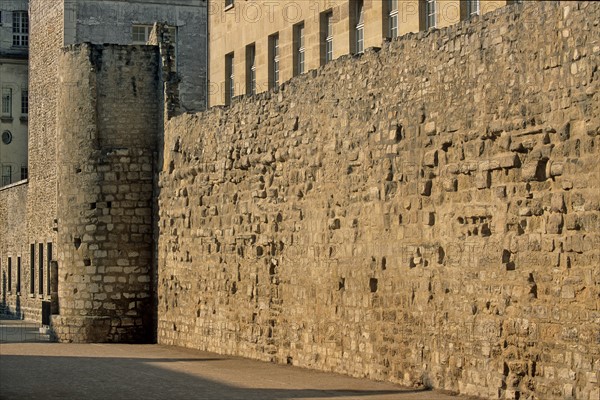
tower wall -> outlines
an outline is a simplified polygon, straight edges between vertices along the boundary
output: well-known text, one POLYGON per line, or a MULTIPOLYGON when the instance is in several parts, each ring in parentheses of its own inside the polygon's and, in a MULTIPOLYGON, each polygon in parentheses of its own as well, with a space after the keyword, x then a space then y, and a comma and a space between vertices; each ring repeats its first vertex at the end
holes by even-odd
POLYGON ((54 332, 59 340, 80 342, 127 341, 146 341, 151 338, 152 316, 152 200, 153 154, 158 132, 159 100, 158 52, 157 47, 83 44, 66 47, 62 52, 59 63, 58 126, 58 202, 59 314, 53 318, 54 332))

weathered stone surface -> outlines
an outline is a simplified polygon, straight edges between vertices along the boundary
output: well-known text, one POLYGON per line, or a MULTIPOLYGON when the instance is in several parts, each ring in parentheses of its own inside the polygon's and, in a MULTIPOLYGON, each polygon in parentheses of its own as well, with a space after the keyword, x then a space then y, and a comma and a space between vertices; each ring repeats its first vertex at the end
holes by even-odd
POLYGON ((572 121, 596 121, 598 113, 599 4, 595 3, 530 3, 484 15, 476 22, 406 37, 383 46, 382 51, 334 61, 313 75, 295 78, 275 95, 269 93, 201 114, 181 116, 168 121, 165 134, 164 170, 160 177, 158 264, 158 342, 416 385, 422 384, 490 398, 592 399, 596 395, 600 349, 597 339, 600 252, 598 138, 572 121), (578 51, 577 70, 572 74, 571 52, 578 51), (401 140, 392 128, 395 123, 402 126, 401 140))
POLYGON ((97 342, 149 341, 153 335, 151 331, 153 324, 151 311, 153 162, 153 150, 158 142, 159 106, 159 55, 157 46, 75 45, 65 48, 59 59, 59 78, 62 83, 58 96, 58 152, 61 166, 58 173, 59 194, 58 199, 58 259, 60 268, 58 297, 60 304, 60 316, 53 317, 52 326, 55 337, 60 341, 97 342), (123 60, 127 60, 127 68, 123 68, 123 60))

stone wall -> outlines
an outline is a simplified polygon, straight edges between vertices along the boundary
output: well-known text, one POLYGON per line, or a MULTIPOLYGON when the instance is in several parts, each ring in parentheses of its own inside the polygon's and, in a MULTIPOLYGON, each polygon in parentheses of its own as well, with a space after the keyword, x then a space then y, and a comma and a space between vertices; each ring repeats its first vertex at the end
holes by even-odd
POLYGON ((61 54, 59 66, 58 127, 59 176, 58 180, 59 316, 53 317, 52 325, 58 340, 83 342, 98 341, 149 341, 152 337, 152 252, 153 159, 158 136, 160 86, 158 48, 153 46, 86 45, 67 46, 61 54))
POLYGON ((159 183, 158 342, 414 385, 423 385, 491 398, 597 399, 600 364, 600 273, 598 266, 600 259, 600 100, 598 96, 600 45, 600 4, 592 2, 533 3, 501 9, 476 19, 437 31, 408 35, 360 57, 345 57, 281 86, 280 92, 242 99, 229 108, 214 108, 202 114, 179 116, 166 123, 164 167, 159 183))
POLYGON ((36 304, 32 304, 27 294, 29 285, 27 266, 28 261, 27 228, 26 209, 28 189, 27 180, 0 189, 0 238, 0 314, 6 314, 30 318, 37 314, 36 304), (17 291, 18 259, 21 258, 21 290, 17 291), (9 257, 11 266, 9 273, 9 257))

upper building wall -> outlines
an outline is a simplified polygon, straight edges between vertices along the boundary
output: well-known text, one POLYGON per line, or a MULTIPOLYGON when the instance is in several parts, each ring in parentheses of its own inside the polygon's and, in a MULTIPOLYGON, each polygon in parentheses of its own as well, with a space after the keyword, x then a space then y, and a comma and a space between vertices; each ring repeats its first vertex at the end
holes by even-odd
MULTIPOLYGON (((177 70, 182 78, 180 85, 180 101, 183 111, 198 111, 206 108, 207 32, 207 9, 205 0, 127 1, 118 0, 108 1, 90 1, 68 0, 65 4, 65 45, 88 42, 96 44, 140 44, 140 40, 134 40, 132 29, 136 25, 149 28, 156 22, 162 22, 176 28, 177 70)), ((150 28, 145 33, 149 34, 150 28)))
POLYGON ((27 58, 28 50, 27 42, 28 32, 28 24, 25 19, 26 24, 22 24, 23 20, 23 15, 27 16, 28 6, 28 0, 4 0, 0 2, 0 56, 7 57, 27 58), (24 14, 16 15, 19 12, 25 13, 24 14))
POLYGON ((0 186, 8 185, 27 177, 27 131, 28 95, 28 64, 27 66, 29 37, 28 4, 27 0, 0 1, 0 133, 3 137, 0 141, 0 186))
POLYGON ((254 46, 255 92, 259 93, 274 87, 275 74, 273 42, 271 38, 278 34, 279 42, 279 85, 300 73, 298 65, 299 53, 299 26, 304 26, 304 72, 320 67, 326 62, 327 22, 326 15, 331 12, 332 33, 330 37, 334 59, 346 54, 360 52, 360 48, 381 47, 384 40, 411 32, 448 26, 469 17, 469 8, 483 14, 508 4, 505 0, 492 1, 440 0, 429 2, 422 0, 362 0, 321 0, 301 1, 283 0, 276 2, 265 0, 218 0, 209 4, 210 56, 209 105, 227 104, 231 96, 230 86, 233 86, 233 96, 248 94, 252 92, 252 46, 254 46), (357 31, 359 2, 363 4, 362 44, 358 44, 360 35, 357 31), (425 18, 428 12, 436 17, 425 18), (391 22, 398 21, 392 30, 391 22))

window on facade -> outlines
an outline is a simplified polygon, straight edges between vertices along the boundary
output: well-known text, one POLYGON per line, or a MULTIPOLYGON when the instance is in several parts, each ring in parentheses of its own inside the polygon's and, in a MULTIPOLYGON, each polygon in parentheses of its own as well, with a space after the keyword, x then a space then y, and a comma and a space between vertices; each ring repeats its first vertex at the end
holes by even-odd
POLYGON ((279 84, 279 34, 275 34, 270 36, 269 37, 269 78, 270 76, 269 83, 270 89, 278 88, 279 84))
POLYGON ((389 37, 393 39, 398 36, 398 0, 388 0, 389 8, 389 37))
POLYGON ((52 263, 53 250, 52 243, 47 243, 46 248, 47 273, 46 286, 46 292, 49 296, 51 293, 51 261, 52 263))
POLYGON ((145 44, 148 42, 153 26, 151 25, 132 25, 132 44, 145 44))
POLYGON ((480 1, 478 0, 466 0, 466 7, 465 18, 469 18, 480 13, 480 1))
POLYGON ((5 117, 11 117, 12 115, 12 89, 10 88, 3 88, 2 91, 2 111, 1 115, 5 117))
POLYGON ((16 290, 17 294, 19 294, 21 290, 21 257, 17 257, 17 273, 16 290))
POLYGON ((21 92, 21 114, 23 115, 27 115, 28 113, 28 91, 27 89, 23 89, 21 92))
POLYGON ((333 60, 333 13, 330 9, 329 11, 323 12, 320 17, 320 64, 323 65, 333 60))
POLYGON ((2 168, 2 186, 8 185, 12 183, 12 166, 10 165, 3 165, 2 168))
POLYGON ((364 52, 364 5, 362 0, 358 0, 356 4, 356 14, 355 37, 355 53, 359 54, 364 52))
POLYGON ((234 0, 225 0, 225 7, 226 9, 233 6, 234 4, 234 0))
POLYGON ((7 283, 8 287, 8 291, 11 292, 12 290, 12 258, 10 257, 8 257, 8 266, 7 264, 8 276, 7 283))
POLYGON ((294 43, 295 49, 294 53, 295 57, 294 68, 295 75, 299 75, 305 73, 305 38, 304 31, 305 33, 304 23, 300 23, 294 27, 294 43))
POLYGON ((38 277, 39 281, 38 292, 41 296, 44 292, 43 288, 44 286, 44 274, 43 253, 44 247, 43 243, 39 243, 38 248, 38 264, 39 272, 38 277))
POLYGON ((246 47, 246 93, 250 95, 256 94, 256 51, 255 44, 251 44, 246 47))
POLYGON ((34 294, 35 292, 35 244, 30 244, 30 294, 34 294))
POLYGON ((27 47, 29 43, 28 41, 29 33, 29 26, 28 15, 27 11, 13 11, 13 46, 18 47, 27 47))
POLYGON ((235 94, 234 69, 234 53, 226 54, 225 61, 226 87, 225 90, 226 99, 225 104, 230 105, 235 94))
POLYGON ((424 0, 424 6, 425 4, 424 10, 425 28, 426 30, 432 28, 436 27, 437 20, 436 17, 436 0, 424 0))
POLYGON ((26 165, 22 165, 21 168, 21 180, 29 179, 28 178, 28 166, 26 165))
MULTIPOLYGON (((141 45, 145 44, 149 41, 151 33, 153 29, 153 25, 144 25, 132 25, 132 44, 141 44, 141 45)), ((175 46, 176 40, 177 31, 176 27, 169 26, 167 29, 171 37, 171 41, 175 46)))

